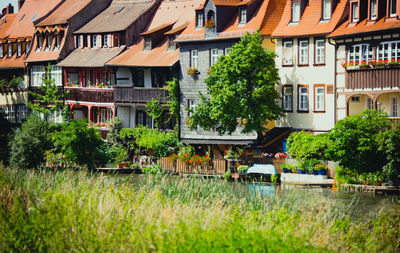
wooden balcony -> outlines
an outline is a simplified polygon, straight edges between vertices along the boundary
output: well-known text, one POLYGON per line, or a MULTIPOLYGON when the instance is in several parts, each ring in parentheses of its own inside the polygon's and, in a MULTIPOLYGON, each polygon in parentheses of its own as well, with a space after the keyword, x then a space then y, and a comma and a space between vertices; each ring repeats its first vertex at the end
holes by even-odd
POLYGON ((400 87, 400 68, 396 67, 390 68, 377 68, 361 70, 357 70, 347 71, 346 76, 346 89, 368 89, 387 88, 400 87))
POLYGON ((69 93, 66 99, 68 100, 79 101, 87 102, 108 103, 114 103, 114 90, 112 89, 90 88, 75 88, 65 87, 65 90, 70 92, 69 93))
POLYGON ((143 104, 149 102, 153 99, 157 99, 161 102, 167 102, 168 96, 168 91, 162 88, 156 88, 128 87, 124 87, 118 86, 120 87, 115 87, 115 101, 117 102, 134 103, 143 104))

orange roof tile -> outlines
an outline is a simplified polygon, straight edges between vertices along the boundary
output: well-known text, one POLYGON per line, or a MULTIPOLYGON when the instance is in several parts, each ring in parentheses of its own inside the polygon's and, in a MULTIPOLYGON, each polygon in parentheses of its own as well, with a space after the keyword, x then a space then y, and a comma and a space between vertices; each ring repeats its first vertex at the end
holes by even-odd
MULTIPOLYGON (((143 36, 138 41, 138 42, 123 53, 110 61, 105 65, 124 66, 171 66, 177 62, 179 58, 179 50, 167 50, 168 46, 168 41, 165 37, 161 44, 156 46, 151 50, 143 51, 143 36)), ((149 24, 144 33, 151 31, 165 25, 173 23, 172 29, 164 34, 169 34, 169 32, 176 30, 183 29, 182 26, 187 25, 188 22, 195 20, 195 9, 202 4, 204 0, 177 0, 175 1, 162 1, 155 14, 149 24)))
MULTIPOLYGON (((211 0, 215 6, 238 6, 241 2, 241 0, 211 0)), ((246 1, 248 0, 244 0, 246 1)))
POLYGON ((56 25, 59 24, 66 24, 69 19, 89 4, 92 0, 67 0, 59 6, 56 10, 43 20, 36 25, 38 26, 56 25))
POLYGON ((262 35, 271 35, 274 30, 279 23, 281 19, 285 5, 286 0, 269 0, 269 2, 265 16, 263 22, 261 26, 260 31, 262 35))
POLYGON ((7 14, 1 18, 0 21, 0 38, 6 38, 8 35, 8 30, 16 16, 18 15, 16 14, 7 14))
POLYGON ((166 28, 173 25, 176 22, 171 22, 173 23, 167 23, 154 28, 148 30, 140 34, 143 35, 147 35, 157 32, 166 28))
POLYGON ((0 60, 0 69, 9 69, 20 68, 24 68, 24 61, 25 53, 23 54, 19 57, 15 56, 18 54, 14 53, 14 55, 10 58, 9 58, 6 56, 5 56, 1 59, 0 60))
POLYGON ((360 34, 379 31, 385 30, 396 29, 400 28, 400 21, 396 19, 392 20, 385 20, 385 18, 383 18, 373 23, 371 22, 367 22, 367 18, 358 23, 354 26, 349 26, 349 21, 347 21, 340 26, 334 31, 328 36, 330 37, 337 37, 356 34, 360 34))
POLYGON ((322 0, 309 0, 308 4, 305 9, 299 23, 295 24, 291 23, 291 1, 287 0, 285 8, 281 19, 278 25, 275 29, 272 34, 273 37, 291 37, 300 36, 319 35, 323 35, 328 34, 334 30, 340 23, 345 13, 347 2, 347 0, 340 0, 335 9, 330 20, 328 21, 321 21, 321 17, 322 7, 321 8, 322 0))
POLYGON ((63 0, 26 0, 23 5, 19 11, 15 20, 9 29, 10 33, 9 32, 9 37, 14 38, 32 36, 34 32, 34 26, 33 21, 39 20, 41 18, 46 15, 59 5, 63 0))

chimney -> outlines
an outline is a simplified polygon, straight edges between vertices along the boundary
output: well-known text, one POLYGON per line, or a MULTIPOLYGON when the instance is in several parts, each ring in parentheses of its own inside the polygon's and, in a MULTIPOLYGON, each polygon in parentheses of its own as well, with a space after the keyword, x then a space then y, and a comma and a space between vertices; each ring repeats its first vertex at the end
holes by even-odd
POLYGON ((23 5, 25 1, 26 0, 18 0, 18 10, 20 10, 23 5))
POLYGON ((10 4, 6 7, 7 10, 7 14, 13 14, 14 12, 14 7, 10 4))
POLYGON ((2 11, 1 16, 5 16, 7 13, 7 8, 3 8, 2 11))

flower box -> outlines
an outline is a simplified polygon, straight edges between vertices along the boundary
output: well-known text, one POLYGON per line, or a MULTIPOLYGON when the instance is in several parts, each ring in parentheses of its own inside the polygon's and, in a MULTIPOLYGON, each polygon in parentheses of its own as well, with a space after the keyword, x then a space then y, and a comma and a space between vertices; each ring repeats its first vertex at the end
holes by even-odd
POLYGON ((191 67, 187 69, 187 74, 193 77, 196 77, 199 73, 198 69, 195 67, 191 67))
POLYGON ((215 21, 211 19, 210 19, 206 21, 205 27, 209 29, 213 29, 215 26, 215 21))

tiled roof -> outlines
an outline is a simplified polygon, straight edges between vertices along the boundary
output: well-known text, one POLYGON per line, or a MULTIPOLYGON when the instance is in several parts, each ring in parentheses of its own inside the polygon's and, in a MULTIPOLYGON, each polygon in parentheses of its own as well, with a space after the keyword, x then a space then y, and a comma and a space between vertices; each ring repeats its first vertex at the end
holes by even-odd
POLYGON ((291 1, 287 0, 283 14, 281 19, 278 25, 275 29, 272 34, 273 37, 293 37, 298 36, 321 35, 325 35, 331 32, 339 25, 345 14, 346 7, 347 3, 348 5, 347 0, 340 0, 337 5, 329 21, 321 21, 321 17, 322 7, 321 8, 322 0, 309 0, 308 4, 305 8, 300 20, 298 23, 291 23, 291 1))
POLYGON ((168 46, 168 42, 167 37, 162 41, 159 46, 147 51, 143 51, 144 45, 144 40, 141 36, 138 43, 130 47, 129 50, 123 53, 107 63, 106 65, 111 66, 119 66, 142 67, 166 67, 173 66, 179 59, 179 49, 173 50, 167 50, 168 46))
MULTIPOLYGON (((238 6, 241 2, 241 0, 211 0, 215 6, 238 6)), ((248 0, 244 0, 246 1, 248 0)))
MULTIPOLYGON (((167 50, 168 46, 168 41, 166 37, 160 44, 155 46, 152 50, 144 51, 143 38, 141 37, 136 44, 132 46, 125 52, 106 64, 108 65, 121 66, 172 66, 179 60, 179 50, 167 50)), ((144 34, 149 31, 159 30, 160 27, 173 24, 172 29, 166 32, 165 35, 169 34, 173 31, 180 32, 186 26, 189 21, 193 21, 195 18, 195 9, 202 4, 203 0, 178 0, 174 1, 162 1, 149 25, 145 30, 144 34)))
POLYGON ((125 48, 125 46, 120 47, 108 48, 85 48, 81 49, 81 48, 76 49, 71 53, 63 60, 56 65, 66 67, 104 67, 104 64, 122 52, 125 48))
POLYGON ((1 59, 0 60, 0 69, 7 69, 20 68, 24 68, 24 58, 25 54, 23 54, 19 57, 16 56, 16 53, 14 53, 14 55, 10 58, 6 57, 8 56, 6 55, 1 59))
POLYGON ((102 33, 111 32, 122 31, 126 29, 133 23, 144 13, 149 10, 152 6, 156 4, 156 0, 114 0, 109 7, 77 31, 74 33, 102 33))
POLYGON ((69 19, 89 4, 92 0, 66 0, 62 5, 57 8, 53 13, 37 24, 37 26, 57 25, 58 24, 66 24, 68 20, 69 19))
POLYGON ((46 15, 61 3, 64 0, 26 0, 23 5, 19 11, 15 20, 9 29, 9 37, 14 38, 22 37, 33 36, 34 30, 34 26, 33 22, 41 18, 46 15))
POLYGON ((169 23, 163 24, 157 27, 155 27, 146 31, 140 34, 143 35, 148 35, 159 31, 169 27, 170 26, 174 25, 175 22, 171 23, 169 23))
POLYGON ((396 29, 400 28, 400 21, 396 19, 389 19, 385 21, 385 17, 375 22, 367 22, 367 19, 363 20, 355 25, 349 25, 349 22, 347 21, 340 26, 334 31, 328 36, 330 37, 339 37, 349 35, 368 33, 386 30, 396 29))
POLYGON ((16 16, 18 15, 16 14, 7 14, 1 18, 0 21, 0 39, 6 38, 8 35, 8 30, 16 16))
POLYGON ((286 0, 269 0, 269 4, 268 4, 266 13, 263 20, 260 30, 261 34, 264 35, 271 35, 281 19, 285 5, 286 0))

